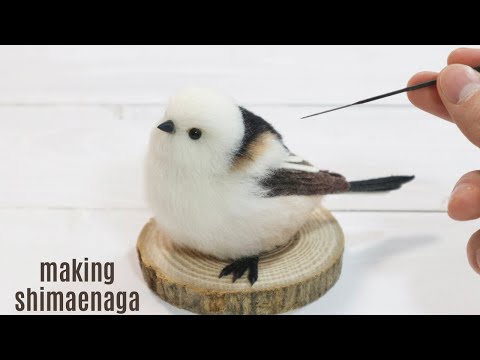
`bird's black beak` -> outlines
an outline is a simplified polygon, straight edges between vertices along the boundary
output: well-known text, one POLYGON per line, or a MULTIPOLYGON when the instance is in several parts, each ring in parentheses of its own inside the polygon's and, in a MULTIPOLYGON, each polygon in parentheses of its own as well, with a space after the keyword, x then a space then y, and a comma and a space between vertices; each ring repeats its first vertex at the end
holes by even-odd
POLYGON ((167 133, 173 134, 175 131, 175 126, 173 122, 174 121, 169 120, 165 122, 158 126, 158 129, 163 131, 167 133))

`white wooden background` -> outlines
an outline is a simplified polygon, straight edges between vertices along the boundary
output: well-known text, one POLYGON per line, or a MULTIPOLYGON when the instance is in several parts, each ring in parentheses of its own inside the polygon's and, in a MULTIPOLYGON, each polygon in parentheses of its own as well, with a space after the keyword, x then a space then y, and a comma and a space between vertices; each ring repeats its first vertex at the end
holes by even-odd
MULTIPOLYGON (((459 224, 449 220, 445 212, 451 189, 461 174, 479 168, 479 150, 465 140, 455 127, 412 108, 404 96, 308 120, 298 120, 303 115, 402 87, 415 72, 427 69, 442 69, 449 51, 462 45, 380 46, 75 46, 0 46, 0 313, 14 313, 14 293, 29 287, 39 290, 39 261, 62 261, 86 257, 99 261, 116 261, 116 281, 112 288, 139 292, 141 296, 141 313, 174 314, 185 313, 165 304, 149 291, 143 282, 137 263, 134 240, 150 214, 144 203, 142 184, 142 162, 149 130, 161 116, 166 99, 177 89, 186 85, 211 86, 233 95, 241 103, 268 119, 284 134, 289 147, 321 167, 340 172, 352 180, 394 174, 417 175, 417 180, 400 191, 386 195, 346 195, 331 197, 326 202, 343 226, 347 241, 343 275, 335 288, 323 299, 295 313, 300 314, 472 314, 480 314, 480 278, 468 267, 465 251, 466 241, 479 226, 476 222, 459 224)), ((96 284, 66 286, 76 291, 100 288, 96 284)))

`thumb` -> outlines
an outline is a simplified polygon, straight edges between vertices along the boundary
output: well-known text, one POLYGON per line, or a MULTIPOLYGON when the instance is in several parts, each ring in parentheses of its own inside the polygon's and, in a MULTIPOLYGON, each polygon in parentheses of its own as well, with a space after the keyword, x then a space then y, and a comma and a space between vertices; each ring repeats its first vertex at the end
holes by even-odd
POLYGON ((438 90, 443 102, 454 121, 468 139, 477 146, 480 147, 480 73, 468 66, 462 65, 451 65, 442 71, 438 80, 438 90))

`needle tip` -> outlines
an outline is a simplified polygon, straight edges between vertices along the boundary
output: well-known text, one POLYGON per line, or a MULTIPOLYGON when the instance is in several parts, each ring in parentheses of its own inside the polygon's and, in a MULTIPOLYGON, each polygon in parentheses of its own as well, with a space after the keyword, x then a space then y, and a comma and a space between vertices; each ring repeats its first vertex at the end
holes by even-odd
POLYGON ((300 119, 302 120, 314 117, 322 114, 314 114, 316 115, 311 115, 303 117, 300 119))

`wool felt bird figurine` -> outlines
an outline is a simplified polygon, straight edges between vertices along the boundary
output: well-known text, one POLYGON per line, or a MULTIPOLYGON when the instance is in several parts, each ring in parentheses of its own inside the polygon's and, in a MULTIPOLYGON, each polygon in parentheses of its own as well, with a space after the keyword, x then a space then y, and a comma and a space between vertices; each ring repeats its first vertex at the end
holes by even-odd
POLYGON ((300 229, 319 205, 324 195, 350 192, 365 192, 388 191, 398 189, 414 177, 393 177, 355 182, 348 182, 342 175, 320 170, 289 150, 282 141, 282 136, 264 119, 239 106, 230 98, 206 89, 189 88, 180 92, 170 100, 163 118, 152 131, 146 161, 146 180, 147 198, 158 225, 174 244, 232 262, 221 272, 220 277, 232 275, 234 282, 248 272, 248 278, 252 285, 257 281, 259 256, 289 241, 300 229))

